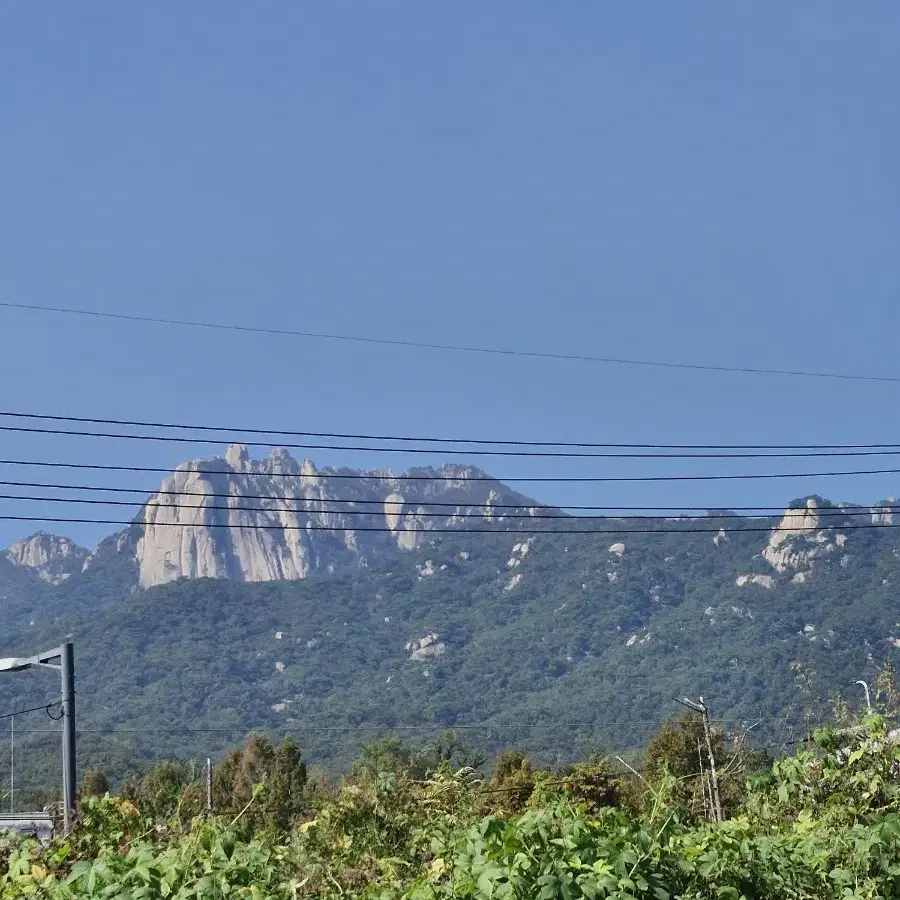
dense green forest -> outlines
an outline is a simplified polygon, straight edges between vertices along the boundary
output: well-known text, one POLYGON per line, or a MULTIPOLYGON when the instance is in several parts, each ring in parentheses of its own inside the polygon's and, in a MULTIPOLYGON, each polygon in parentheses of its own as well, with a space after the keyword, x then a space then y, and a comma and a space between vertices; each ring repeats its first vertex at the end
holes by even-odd
MULTIPOLYGON (((825 715, 836 692, 860 708, 863 694, 853 683, 896 654, 897 605, 893 591, 900 569, 892 529, 851 531, 842 550, 820 557, 803 583, 775 571, 759 554, 769 536, 757 522, 712 516, 701 522, 664 523, 669 533, 622 533, 622 551, 610 552, 615 534, 443 534, 413 553, 397 553, 360 568, 296 582, 181 581, 144 591, 127 590, 123 562, 43 593, 25 626, 0 634, 0 655, 26 654, 71 637, 76 647, 81 768, 102 766, 115 785, 159 758, 214 758, 254 729, 274 739, 293 734, 310 761, 332 772, 345 770, 364 743, 394 734, 423 744, 452 728, 492 754, 514 743, 545 764, 564 765, 595 744, 623 750, 641 745, 682 696, 701 696, 732 733, 754 722, 753 740, 762 744, 802 734, 825 715), (735 583, 747 573, 771 573, 773 586, 735 583), (727 539, 716 541, 718 526, 727 530, 727 539)), ((57 783, 58 743, 46 714, 18 718, 20 800, 37 800, 57 783)), ((32 672, 0 678, 0 709, 27 708, 54 698, 57 684, 48 672, 32 672)), ((0 753, 0 779, 7 780, 5 753, 0 753)), ((635 522, 620 521, 621 531, 635 530, 635 522)))

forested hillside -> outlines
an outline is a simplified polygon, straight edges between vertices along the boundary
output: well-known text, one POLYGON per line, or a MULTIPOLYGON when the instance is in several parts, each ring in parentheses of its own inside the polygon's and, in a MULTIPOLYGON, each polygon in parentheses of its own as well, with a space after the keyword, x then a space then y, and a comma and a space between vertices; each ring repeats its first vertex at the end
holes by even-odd
MULTIPOLYGON (((744 520, 725 514, 687 521, 605 520, 601 534, 440 534, 412 552, 394 552, 381 562, 298 581, 253 584, 222 580, 183 580, 144 591, 103 594, 99 570, 48 593, 44 613, 55 617, 2 636, 2 655, 24 654, 71 637, 76 647, 83 765, 103 761, 114 779, 158 756, 203 757, 241 739, 250 730, 293 734, 311 760, 334 770, 345 766, 365 741, 394 732, 420 742, 453 728, 487 751, 521 745, 543 762, 564 763, 588 745, 629 748, 640 744, 681 696, 701 696, 732 729, 758 721, 753 738, 763 742, 798 733, 827 709, 832 692, 862 702, 854 683, 896 652, 898 611, 894 590, 900 571, 892 528, 853 528, 864 514, 823 507, 818 529, 800 532, 775 548, 781 572, 768 558, 778 521, 744 520), (840 547, 824 515, 831 509, 842 517, 840 547)), ((54 695, 55 683, 40 671, 2 680, 3 708, 25 708, 54 695)), ((40 764, 49 780, 54 751, 40 764)), ((21 735, 38 745, 47 738, 21 735)), ((116 583, 113 566, 106 590, 116 583)))

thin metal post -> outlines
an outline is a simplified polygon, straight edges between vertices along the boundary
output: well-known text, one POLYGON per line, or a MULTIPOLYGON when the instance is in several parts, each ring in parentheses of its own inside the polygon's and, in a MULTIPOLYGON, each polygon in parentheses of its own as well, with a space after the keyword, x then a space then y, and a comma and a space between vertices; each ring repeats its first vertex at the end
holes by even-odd
POLYGON ((708 755, 713 804, 714 818, 715 822, 723 822, 723 817, 718 780, 712 744, 708 710, 701 697, 700 704, 702 707, 702 716, 706 742, 708 751, 708 755))
POLYGON ((698 738, 698 755, 699 765, 700 785, 704 816, 708 819, 711 818, 710 811, 710 806, 707 799, 707 780, 703 765, 701 745, 698 738))
POLYGON ((708 708, 700 696, 699 703, 686 698, 675 701, 697 712, 701 715, 708 755, 713 821, 722 822, 724 818, 722 808, 717 774, 713 750, 708 708))
POLYGON ((207 811, 212 812, 212 778, 211 759, 207 758, 206 784, 207 800, 207 811))
POLYGON ((15 733, 14 726, 15 716, 10 716, 10 814, 14 813, 15 770, 15 755, 14 751, 15 733))
POLYGON ((63 811, 64 829, 68 833, 71 828, 75 811, 76 772, 75 698, 74 651, 72 642, 67 642, 61 646, 60 660, 61 664, 62 736, 63 764, 63 811))

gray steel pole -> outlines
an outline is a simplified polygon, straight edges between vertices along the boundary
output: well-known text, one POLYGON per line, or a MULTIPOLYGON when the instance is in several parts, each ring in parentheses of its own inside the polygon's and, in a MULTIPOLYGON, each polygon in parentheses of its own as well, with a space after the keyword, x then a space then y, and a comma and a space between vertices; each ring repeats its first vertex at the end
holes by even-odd
POLYGON ((15 771, 15 731, 14 726, 15 716, 10 716, 10 814, 14 814, 15 771))
POLYGON ((75 698, 74 651, 72 642, 66 642, 61 648, 62 726, 63 774, 63 820, 66 833, 71 829, 75 810, 76 772, 75 698))

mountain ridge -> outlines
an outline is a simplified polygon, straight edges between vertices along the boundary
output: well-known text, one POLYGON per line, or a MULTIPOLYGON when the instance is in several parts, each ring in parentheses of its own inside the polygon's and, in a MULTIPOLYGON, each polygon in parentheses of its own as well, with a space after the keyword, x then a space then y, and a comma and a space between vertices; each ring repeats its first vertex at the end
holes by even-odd
POLYGON ((2 554, 12 565, 32 570, 43 580, 53 584, 58 584, 80 571, 90 552, 67 537, 54 535, 42 530, 11 544, 2 554))
MULTIPOLYGON (((294 731, 313 759, 332 765, 347 760, 355 728, 373 736, 399 729, 465 727, 490 749, 516 742, 547 758, 563 760, 576 746, 595 740, 622 747, 642 742, 650 723, 672 712, 672 696, 702 694, 717 713, 748 724, 761 717, 760 739, 777 741, 781 726, 801 729, 808 711, 821 713, 829 695, 871 678, 880 660, 896 659, 900 642, 900 543, 890 502, 863 507, 812 496, 789 502, 782 517, 748 518, 719 510, 692 517, 600 519, 585 530, 577 518, 536 520, 537 503, 468 466, 412 471, 430 475, 423 481, 388 480, 376 490, 330 487, 327 478, 354 470, 312 469, 277 454, 254 463, 237 448, 228 458, 181 465, 150 500, 177 497, 164 491, 201 490, 201 524, 152 520, 167 505, 143 507, 134 524, 100 542, 71 576, 55 584, 41 578, 42 552, 12 554, 37 564, 29 569, 0 552, 0 655, 25 655, 70 637, 77 644, 81 721, 141 757, 214 752, 210 740, 189 729, 222 728, 221 742, 239 740, 244 730, 294 731), (277 533, 290 487, 304 519, 344 529, 378 521, 379 532, 344 532, 309 532, 309 567, 302 578, 233 578, 230 559, 242 560, 231 544, 215 544, 218 579, 189 577, 180 561, 176 576, 142 588, 138 552, 149 518, 161 534, 168 528, 190 540, 195 528, 216 542, 221 531, 277 533), (402 544, 405 515, 417 523, 409 547, 402 544), (447 528, 419 528, 420 509, 447 528), (130 727, 149 737, 128 744, 130 727), (278 476, 264 466, 288 468, 278 476)), ((0 700, 41 703, 47 684, 23 679, 0 685, 0 700)), ((97 737, 96 752, 113 752, 97 737)))
MULTIPOLYGON (((0 552, 0 558, 16 567, 33 571, 40 580, 56 586, 93 568, 113 556, 130 557, 135 567, 135 588, 146 588, 184 578, 223 578, 240 581, 272 581, 302 579, 316 571, 368 565, 369 554, 416 550, 429 538, 429 532, 464 531, 466 522, 496 524, 499 530, 516 531, 518 523, 538 514, 576 523, 580 519, 518 493, 474 466, 449 464, 434 468, 412 468, 396 476, 389 470, 358 470, 317 466, 310 460, 297 461, 285 450, 275 447, 264 460, 252 460, 245 445, 230 445, 223 457, 189 460, 179 464, 144 503, 130 526, 101 540, 91 552, 66 537, 38 531, 0 552), (339 478, 340 489, 331 488, 339 478)), ((718 546, 741 523, 773 520, 771 535, 758 554, 766 565, 762 571, 745 573, 743 584, 774 585, 774 577, 790 571, 796 584, 807 579, 817 557, 842 549, 849 537, 838 528, 893 527, 896 518, 892 499, 867 506, 832 502, 817 495, 791 500, 780 519, 739 516, 729 511, 710 509, 702 516, 667 516, 669 522, 727 519, 712 540, 718 546)), ((623 523, 628 517, 592 517, 591 522, 623 523)))
MULTIPOLYGON (((136 585, 145 588, 183 578, 228 578, 240 581, 293 580, 307 577, 313 572, 366 564, 369 555, 393 548, 409 552, 422 544, 430 530, 451 528, 476 518, 492 524, 542 510, 542 514, 564 514, 528 498, 472 466, 448 464, 435 468, 412 468, 396 476, 389 470, 362 470, 328 467, 318 469, 309 458, 298 462, 283 448, 273 448, 265 459, 253 460, 245 445, 232 444, 222 457, 188 460, 178 465, 141 507, 131 526, 104 539, 90 552, 78 548, 79 567, 85 572, 112 555, 132 556, 137 568, 136 585)), ((76 545, 69 539, 38 532, 5 551, 11 563, 37 571, 48 581, 50 567, 64 569, 59 580, 75 575, 75 569, 62 563, 76 545)))

